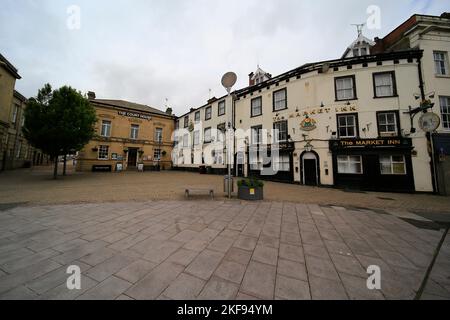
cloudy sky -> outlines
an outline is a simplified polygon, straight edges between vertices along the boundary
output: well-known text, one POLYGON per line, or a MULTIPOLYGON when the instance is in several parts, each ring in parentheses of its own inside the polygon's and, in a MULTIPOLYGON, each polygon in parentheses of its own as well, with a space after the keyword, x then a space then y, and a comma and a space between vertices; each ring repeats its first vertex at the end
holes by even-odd
POLYGON ((255 70, 258 62, 265 71, 276 75, 308 62, 338 58, 356 37, 356 28, 350 24, 366 22, 370 16, 367 12, 368 6, 375 5, 381 9, 381 28, 363 31, 367 37, 383 36, 415 13, 440 15, 443 11, 449 11, 448 0, 342 0, 338 2, 330 0, 93 0, 0 0, 0 52, 18 68, 22 78, 15 87, 27 97, 36 95, 38 89, 48 82, 54 87, 70 85, 84 92, 95 91, 98 98, 123 99, 146 104, 163 109, 166 97, 177 114, 185 113, 191 107, 203 105, 209 97, 209 88, 214 96, 223 96, 224 90, 220 84, 222 73, 232 70, 238 74, 238 88, 247 86, 249 73, 255 70), (76 16, 67 9, 75 4, 80 10, 80 28, 76 28, 76 16))

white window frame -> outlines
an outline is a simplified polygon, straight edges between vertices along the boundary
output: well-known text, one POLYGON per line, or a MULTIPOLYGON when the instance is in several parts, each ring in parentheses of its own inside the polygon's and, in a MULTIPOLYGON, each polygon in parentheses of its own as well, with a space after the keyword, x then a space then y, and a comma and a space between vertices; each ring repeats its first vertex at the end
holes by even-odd
POLYGON ((363 164, 361 155, 338 155, 337 158, 337 168, 338 174, 345 174, 362 175, 364 172, 363 164), (351 164, 360 164, 361 172, 350 172, 351 164), (345 169, 343 173, 341 170, 340 164, 345 164, 346 170, 345 169), (359 160, 355 162, 355 158, 359 158, 359 160))
POLYGON ((187 128, 189 125, 189 116, 185 116, 184 119, 184 128, 187 128))
POLYGON ((259 145, 263 143, 263 130, 262 126, 255 126, 251 128, 251 144, 254 145, 259 145))
POLYGON ((194 121, 195 123, 199 123, 201 120, 201 113, 200 111, 196 111, 194 114, 194 121))
POLYGON ((158 143, 162 143, 163 141, 163 128, 155 128, 155 142, 158 143))
POLYGON ((105 145, 100 145, 98 149, 98 160, 109 160, 109 146, 105 145))
POLYGON ((336 98, 337 101, 353 100, 356 99, 355 88, 355 78, 352 76, 349 76, 345 77, 335 78, 336 98), (349 86, 346 82, 347 80, 351 80, 351 86, 349 86), (351 92, 351 96, 348 95, 348 92, 351 92))
POLYGON ((197 130, 193 132, 193 142, 194 146, 196 146, 200 144, 200 131, 197 130))
POLYGON ((435 67, 435 74, 438 75, 449 75, 448 64, 448 53, 444 51, 434 51, 433 54, 434 61, 435 67), (439 58, 437 57, 440 56, 439 58))
POLYGON ((286 120, 282 120, 284 121, 275 122, 273 125, 273 140, 275 143, 280 142, 286 142, 288 139, 289 132, 288 125, 288 121, 286 120), (286 125, 285 132, 280 130, 282 124, 284 124, 286 125), (283 133, 284 132, 285 136, 285 139, 281 138, 280 140, 280 137, 283 133))
POLYGON ((183 137, 183 148, 189 147, 189 134, 184 134, 183 137))
POLYGON ((251 117, 255 117, 263 115, 262 114, 262 97, 258 97, 251 100, 251 117), (254 102, 258 102, 259 104, 259 106, 254 104, 256 103, 254 102), (255 112, 255 110, 259 110, 259 112, 255 112))
POLYGON ((394 77, 393 73, 389 72, 381 72, 383 73, 378 73, 374 74, 374 77, 373 82, 374 80, 375 96, 376 98, 391 97, 395 96, 396 92, 395 93, 394 77), (383 83, 383 81, 382 77, 387 77, 385 76, 389 77, 389 84, 385 83, 383 83), (383 93, 382 91, 386 89, 390 90, 389 91, 388 93, 383 93))
POLYGON ((137 140, 139 136, 139 125, 132 124, 131 127, 130 138, 134 140, 137 140))
POLYGON ((337 129, 339 138, 354 138, 358 137, 358 123, 357 125, 358 117, 354 114, 339 114, 341 115, 337 115, 337 129), (352 136, 348 135, 348 128, 350 128, 353 127, 354 129, 354 135, 352 136), (354 121, 354 125, 349 125, 348 122, 348 117, 353 117, 354 121), (342 128, 346 128, 346 135, 341 135, 340 129, 342 128), (340 118, 345 118, 345 125, 341 125, 340 120, 340 118))
POLYGON ((154 149, 153 159, 157 161, 160 161, 161 160, 162 150, 160 149, 154 149))
POLYGON ((397 113, 395 112, 391 112, 388 111, 384 112, 380 112, 377 114, 377 118, 379 131, 379 135, 382 137, 388 137, 397 136, 399 131, 398 124, 397 113), (392 123, 391 124, 388 120, 388 115, 393 115, 394 117, 394 122, 392 123), (389 131, 389 126, 394 126, 394 131, 389 131), (388 130, 383 131, 381 127, 386 127, 384 128, 388 130), (384 119, 380 119, 380 117, 382 118, 384 119))
POLYGON ((209 106, 205 108, 205 121, 210 120, 212 117, 212 108, 213 107, 209 106))
POLYGON ((109 120, 102 120, 101 131, 101 136, 104 137, 109 137, 111 136, 112 122, 109 120), (105 131, 105 127, 106 129, 106 134, 105 131))
POLYGON ((441 96, 439 97, 440 105, 440 109, 442 121, 442 127, 443 129, 450 130, 450 96, 441 96))
POLYGON ((209 128, 205 128, 204 131, 204 143, 211 143, 212 141, 212 131, 210 126, 209 128))
POLYGON ((404 155, 390 155, 386 156, 384 155, 379 157, 380 167, 380 171, 381 175, 396 175, 398 176, 407 174, 406 164, 406 160, 404 155), (395 173, 394 170, 394 165, 396 164, 403 164, 403 169, 405 170, 401 173, 395 173), (383 169, 383 164, 388 164, 390 167, 390 173, 384 173, 382 169, 383 169), (393 157, 402 157, 403 161, 394 161, 393 157), (384 161, 381 159, 385 158, 384 161))
POLYGON ((281 153, 277 155, 279 156, 274 156, 272 160, 275 168, 279 171, 282 172, 289 172, 290 170, 290 159, 289 154, 281 153), (278 166, 277 168, 275 164, 275 162, 278 166))
POLYGON ((273 111, 279 111, 287 109, 287 89, 285 88, 274 92, 273 95, 273 111), (278 96, 282 94, 284 95, 281 99, 280 96, 278 96))

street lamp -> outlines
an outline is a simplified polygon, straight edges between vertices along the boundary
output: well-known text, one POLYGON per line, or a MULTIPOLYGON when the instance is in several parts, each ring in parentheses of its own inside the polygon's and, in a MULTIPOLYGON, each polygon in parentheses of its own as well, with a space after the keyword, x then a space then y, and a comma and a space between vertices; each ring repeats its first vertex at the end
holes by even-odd
MULTIPOLYGON (((232 188, 231 181, 231 140, 232 125, 233 113, 233 105, 230 112, 232 113, 228 113, 227 134, 228 132, 227 139, 228 146, 227 149, 227 161, 228 177, 227 184, 228 198, 231 199, 231 186, 232 188)), ((231 97, 231 91, 232 87, 236 84, 237 80, 237 75, 233 72, 227 72, 222 78, 221 82, 223 86, 226 90, 228 94, 228 97, 231 97)), ((230 103, 233 103, 232 98, 230 103)))

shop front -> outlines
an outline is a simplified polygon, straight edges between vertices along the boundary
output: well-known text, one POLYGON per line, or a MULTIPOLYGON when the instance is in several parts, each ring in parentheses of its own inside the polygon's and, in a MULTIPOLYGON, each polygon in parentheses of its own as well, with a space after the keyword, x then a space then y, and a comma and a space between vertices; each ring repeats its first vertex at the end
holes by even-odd
POLYGON ((339 188, 351 189, 369 191, 404 192, 414 192, 415 190, 412 160, 412 154, 413 148, 411 139, 398 137, 400 138, 361 139, 350 139, 334 140, 330 141, 330 150, 333 156, 333 165, 334 185, 339 188))

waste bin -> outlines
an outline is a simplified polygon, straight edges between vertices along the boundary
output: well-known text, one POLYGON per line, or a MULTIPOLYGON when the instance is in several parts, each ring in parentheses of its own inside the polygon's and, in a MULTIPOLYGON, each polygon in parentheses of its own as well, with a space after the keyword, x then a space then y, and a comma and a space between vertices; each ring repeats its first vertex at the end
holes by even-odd
POLYGON ((227 174, 225 177, 224 175, 224 193, 228 194, 228 182, 230 178, 231 181, 231 192, 234 192, 234 181, 233 177, 231 177, 229 178, 227 174))

